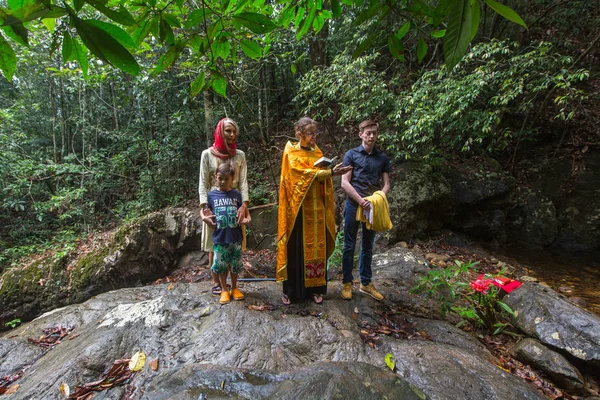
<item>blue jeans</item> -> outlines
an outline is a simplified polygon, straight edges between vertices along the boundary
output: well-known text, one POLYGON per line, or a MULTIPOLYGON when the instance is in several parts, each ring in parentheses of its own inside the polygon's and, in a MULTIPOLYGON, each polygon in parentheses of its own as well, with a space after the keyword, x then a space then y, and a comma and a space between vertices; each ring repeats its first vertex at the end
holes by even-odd
POLYGON ((345 204, 344 221, 344 242, 342 263, 343 277, 343 283, 352 282, 353 278, 352 271, 353 269, 356 238, 359 226, 362 226, 362 240, 359 265, 360 279, 362 284, 366 285, 371 282, 372 274, 371 263, 372 265, 372 254, 375 237, 375 232, 366 228, 366 224, 356 221, 356 214, 358 205, 348 199, 345 204))

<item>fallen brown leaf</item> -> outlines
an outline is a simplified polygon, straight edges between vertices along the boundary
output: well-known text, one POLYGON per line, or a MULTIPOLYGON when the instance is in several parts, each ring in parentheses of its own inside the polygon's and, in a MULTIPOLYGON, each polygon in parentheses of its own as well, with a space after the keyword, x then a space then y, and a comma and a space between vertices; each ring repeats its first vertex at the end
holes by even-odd
POLYGON ((153 359, 150 364, 150 368, 154 371, 157 371, 159 366, 159 359, 157 358, 158 359, 153 359))

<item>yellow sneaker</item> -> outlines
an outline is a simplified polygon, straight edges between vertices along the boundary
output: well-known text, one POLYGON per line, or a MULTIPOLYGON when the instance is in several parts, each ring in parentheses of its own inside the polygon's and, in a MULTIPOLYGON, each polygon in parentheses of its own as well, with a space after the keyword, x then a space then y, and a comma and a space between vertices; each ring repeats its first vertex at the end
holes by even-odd
POLYGON ((244 299, 244 295, 239 288, 236 288, 232 290, 231 294, 234 300, 239 301, 244 299))
POLYGON ((230 302, 231 298, 229 291, 225 290, 224 289, 220 295, 220 304, 227 304, 230 302))
POLYGON ((366 286, 361 283, 360 286, 360 292, 365 293, 369 295, 375 299, 379 301, 383 300, 384 296, 376 289, 372 283, 367 284, 366 286))
POLYGON ((344 283, 342 288, 341 297, 346 300, 351 300, 352 298, 352 283, 350 282, 346 282, 348 283, 344 283))

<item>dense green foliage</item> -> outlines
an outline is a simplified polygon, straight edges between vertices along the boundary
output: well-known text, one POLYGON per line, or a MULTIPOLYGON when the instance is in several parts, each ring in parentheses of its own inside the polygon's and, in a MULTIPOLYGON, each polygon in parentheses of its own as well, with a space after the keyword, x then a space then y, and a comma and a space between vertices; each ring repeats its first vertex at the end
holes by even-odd
MULTIPOLYGON (((76 239, 145 212, 168 205, 181 204, 196 198, 199 155, 211 142, 215 122, 226 115, 240 123, 239 147, 249 155, 251 205, 276 201, 278 154, 296 119, 306 112, 322 122, 325 134, 319 142, 330 140, 344 151, 344 132, 351 132, 362 118, 374 117, 382 121, 383 143, 396 155, 423 156, 510 150, 517 142, 539 138, 539 119, 558 116, 569 123, 580 114, 571 113, 585 96, 580 81, 588 76, 578 68, 592 69, 593 52, 573 68, 573 62, 594 39, 599 16, 595 1, 585 0, 558 5, 548 0, 503 0, 504 8, 497 1, 447 0, 399 0, 388 2, 360 0, 317 1, 211 0, 196 1, 58 0, 0 0, 0 71, 10 82, 0 77, 0 265, 48 247, 64 252, 73 247, 76 239), (531 29, 525 30, 511 9, 516 10, 531 29), (501 43, 490 38, 512 39, 501 43), (451 70, 443 64, 458 64, 451 70)), ((585 102, 577 112, 585 112, 585 102)))

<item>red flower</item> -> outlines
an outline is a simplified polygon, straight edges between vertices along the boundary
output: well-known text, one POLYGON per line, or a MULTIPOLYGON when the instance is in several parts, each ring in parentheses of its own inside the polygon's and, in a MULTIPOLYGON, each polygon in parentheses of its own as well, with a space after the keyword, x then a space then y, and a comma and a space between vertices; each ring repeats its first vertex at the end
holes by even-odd
POLYGON ((480 293, 486 294, 489 288, 493 281, 492 279, 484 279, 484 274, 480 274, 476 280, 471 282, 470 285, 473 289, 474 290, 480 293))

